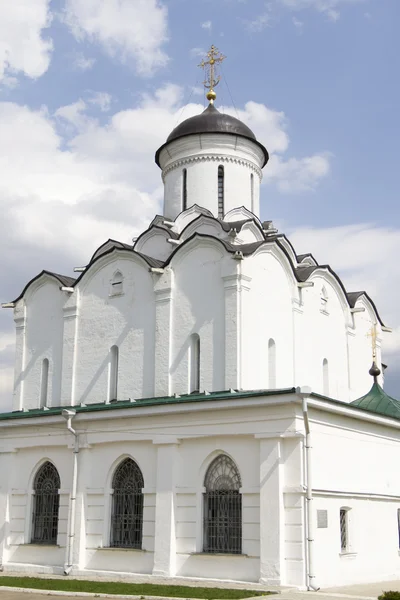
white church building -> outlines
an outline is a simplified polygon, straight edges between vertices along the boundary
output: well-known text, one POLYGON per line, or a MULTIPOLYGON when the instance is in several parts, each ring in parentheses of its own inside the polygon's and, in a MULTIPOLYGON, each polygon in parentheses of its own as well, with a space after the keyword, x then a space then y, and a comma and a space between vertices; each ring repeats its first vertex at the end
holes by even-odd
POLYGON ((2 306, 13 308, 16 331, 15 379, 12 412, 0 414, 0 567, 4 572, 49 573, 93 576, 135 574, 245 581, 312 589, 333 585, 394 579, 400 576, 399 516, 400 501, 400 403, 384 393, 380 345, 386 329, 371 298, 364 291, 348 291, 329 265, 320 265, 311 254, 298 255, 288 239, 260 216, 260 182, 269 157, 267 150, 244 123, 217 110, 212 92, 207 110, 178 124, 156 154, 165 190, 163 211, 131 245, 108 239, 75 278, 44 271, 28 283, 18 298, 2 306))

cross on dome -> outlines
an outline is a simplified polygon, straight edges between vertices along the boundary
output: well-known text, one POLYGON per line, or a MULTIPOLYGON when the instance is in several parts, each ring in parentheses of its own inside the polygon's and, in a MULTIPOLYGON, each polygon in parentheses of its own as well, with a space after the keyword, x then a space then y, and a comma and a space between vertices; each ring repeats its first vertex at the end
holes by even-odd
POLYGON ((221 79, 221 75, 216 75, 216 70, 217 66, 221 64, 226 58, 213 44, 207 54, 208 60, 203 59, 199 66, 205 70, 206 77, 203 83, 204 87, 210 91, 205 95, 212 105, 216 98, 216 94, 214 88, 217 86, 221 79))

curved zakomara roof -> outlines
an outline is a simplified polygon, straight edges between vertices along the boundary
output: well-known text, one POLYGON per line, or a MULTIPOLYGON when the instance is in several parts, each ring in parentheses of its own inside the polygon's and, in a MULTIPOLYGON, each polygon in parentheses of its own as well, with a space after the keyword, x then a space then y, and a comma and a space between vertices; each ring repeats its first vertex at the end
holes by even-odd
POLYGON ((306 282, 314 272, 319 270, 329 272, 341 288, 350 308, 354 308, 357 301, 363 296, 369 301, 381 326, 385 326, 373 301, 365 291, 353 292, 347 292, 342 281, 329 265, 321 265, 306 267, 297 267, 279 238, 287 238, 281 234, 268 236, 265 240, 241 245, 233 244, 225 240, 206 234, 195 232, 175 248, 166 261, 158 260, 136 251, 130 246, 110 239, 100 247, 93 255, 84 272, 76 279, 47 271, 43 271, 27 283, 22 292, 13 302, 18 302, 24 295, 29 287, 37 280, 44 275, 54 277, 62 286, 75 287, 89 271, 101 258, 114 252, 126 252, 138 256, 151 268, 162 268, 169 265, 177 253, 196 238, 201 239, 209 239, 220 244, 231 254, 242 253, 244 257, 250 256, 262 246, 275 243, 286 257, 295 277, 298 282, 306 282))
POLYGON ((28 289, 32 285, 43 276, 47 276, 54 279, 54 280, 59 282, 62 286, 69 287, 73 287, 77 279, 71 277, 51 272, 46 270, 42 270, 42 271, 27 283, 23 289, 21 293, 16 299, 11 302, 15 303, 18 302, 25 294, 28 289))

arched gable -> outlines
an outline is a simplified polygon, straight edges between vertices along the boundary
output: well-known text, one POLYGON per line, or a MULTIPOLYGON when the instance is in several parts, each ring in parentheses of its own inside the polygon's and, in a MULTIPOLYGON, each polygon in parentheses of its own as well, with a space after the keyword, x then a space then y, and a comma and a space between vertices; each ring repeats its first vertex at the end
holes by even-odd
POLYGON ((259 224, 261 228, 261 222, 255 214, 248 209, 243 206, 232 209, 227 213, 226 213, 224 217, 224 221, 227 222, 237 221, 244 220, 253 220, 259 224))
POLYGON ((158 226, 152 226, 140 236, 135 243, 134 247, 134 251, 138 253, 142 253, 162 261, 166 260, 173 250, 173 246, 167 242, 171 238, 176 239, 178 236, 166 228, 158 226))
POLYGON ((194 204, 186 210, 182 212, 176 217, 174 225, 174 230, 179 233, 183 231, 188 224, 199 216, 203 215, 214 218, 212 213, 208 210, 196 204, 194 204))
POLYGON ((120 260, 133 263, 142 268, 147 272, 150 278, 149 267, 151 264, 146 257, 139 253, 131 250, 128 251, 114 247, 105 254, 102 255, 91 264, 88 267, 81 275, 76 282, 75 286, 79 287, 80 291, 83 292, 87 287, 93 278, 103 269, 115 261, 120 260))

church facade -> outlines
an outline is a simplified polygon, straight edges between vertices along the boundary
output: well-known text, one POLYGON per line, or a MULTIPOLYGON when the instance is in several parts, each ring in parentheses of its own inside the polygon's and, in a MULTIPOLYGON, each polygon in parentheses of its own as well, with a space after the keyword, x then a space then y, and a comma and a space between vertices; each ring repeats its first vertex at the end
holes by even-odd
POLYGON ((396 472, 400 457, 400 403, 384 394, 380 346, 386 328, 367 292, 346 290, 337 274, 310 254, 297 255, 289 240, 260 218, 260 183, 269 153, 244 123, 215 109, 213 95, 206 111, 179 124, 155 155, 165 184, 164 210, 131 245, 108 239, 74 278, 44 271, 30 281, 16 300, 3 306, 13 308, 16 327, 15 381, 12 412, 0 414, 0 563, 3 570, 88 575, 133 574, 237 580, 306 588, 390 579, 400 576, 400 482, 396 472), (371 330, 374 350, 373 385, 371 391, 371 330))

